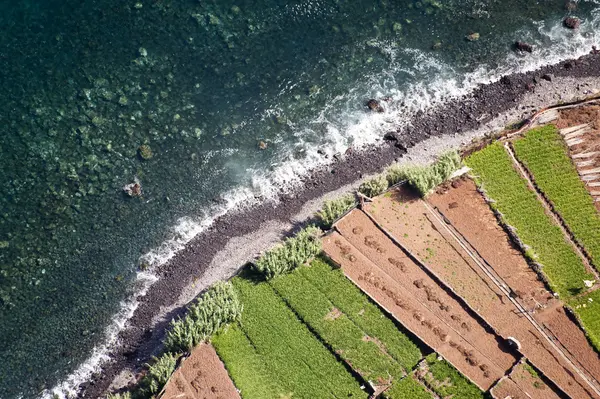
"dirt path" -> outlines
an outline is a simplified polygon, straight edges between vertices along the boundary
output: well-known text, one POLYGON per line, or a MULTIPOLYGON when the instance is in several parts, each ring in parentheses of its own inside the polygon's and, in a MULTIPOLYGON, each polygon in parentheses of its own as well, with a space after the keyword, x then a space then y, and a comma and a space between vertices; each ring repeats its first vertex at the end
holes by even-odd
POLYGON ((184 360, 181 365, 172 376, 159 396, 160 399, 239 399, 240 397, 223 364, 220 360, 213 347, 209 344, 201 344, 192 351, 190 357, 184 360))

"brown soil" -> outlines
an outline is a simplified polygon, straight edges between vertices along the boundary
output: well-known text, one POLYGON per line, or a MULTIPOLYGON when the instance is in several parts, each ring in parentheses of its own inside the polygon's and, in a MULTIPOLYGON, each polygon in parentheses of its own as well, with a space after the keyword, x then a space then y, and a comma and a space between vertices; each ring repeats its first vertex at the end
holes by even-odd
POLYGON ((515 399, 560 399, 560 396, 551 389, 540 377, 536 375, 535 371, 524 361, 516 366, 508 377, 500 381, 497 385, 492 388, 491 392, 493 397, 499 399, 504 399, 508 397, 515 399))
POLYGON ((600 173, 595 173, 587 174, 584 172, 595 169, 600 168, 600 106, 596 105, 590 105, 561 111, 559 118, 556 124, 559 129, 563 129, 585 124, 589 124, 590 132, 576 137, 583 142, 568 146, 570 154, 580 174, 586 177, 582 179, 586 185, 588 190, 596 202, 596 207, 600 212, 600 173))
POLYGON ((437 207, 459 232, 465 236, 468 241, 512 290, 521 304, 538 320, 567 352, 571 354, 570 358, 598 382, 600 378, 600 358, 587 340, 582 330, 566 314, 561 301, 554 298, 527 263, 521 254, 513 245, 505 231, 498 225, 495 217, 483 198, 476 190, 475 184, 469 179, 462 179, 444 187, 428 198, 428 202, 437 207))
POLYGON ((342 231, 352 223, 350 231, 360 250, 338 233, 331 234, 323 240, 324 250, 333 260, 341 265, 344 273, 364 291, 394 315, 402 324, 448 360, 479 387, 486 390, 512 366, 516 359, 501 349, 493 333, 489 333, 453 298, 442 289, 425 273, 380 232, 361 211, 354 211, 336 226, 342 231), (367 248, 386 256, 384 260, 375 264, 364 254, 370 252, 367 248), (356 222, 356 217, 360 218, 361 223, 356 222))
MULTIPOLYGON (((504 338, 515 337, 521 345, 521 352, 568 394, 575 398, 599 397, 578 374, 572 364, 561 355, 531 321, 521 314, 521 310, 503 292, 496 283, 483 272, 484 260, 471 249, 461 247, 458 239, 454 238, 448 226, 441 221, 433 209, 406 188, 399 188, 384 196, 376 198, 373 203, 366 205, 366 209, 398 243, 416 256, 434 273, 454 290, 473 309, 504 338)), ((473 214, 465 213, 464 217, 473 218, 473 214)), ((453 209, 459 209, 461 205, 452 204, 453 209)))
POLYGON ((160 396, 161 399, 230 399, 241 398, 229 377, 225 368, 212 346, 208 344, 202 344, 193 350, 189 358, 185 359, 177 370, 170 379, 160 396))

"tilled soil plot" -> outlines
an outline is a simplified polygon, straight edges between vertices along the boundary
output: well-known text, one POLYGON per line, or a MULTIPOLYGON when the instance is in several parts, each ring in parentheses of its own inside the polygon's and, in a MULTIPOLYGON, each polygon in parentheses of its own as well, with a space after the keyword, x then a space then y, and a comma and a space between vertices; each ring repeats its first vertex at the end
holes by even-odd
POLYGON ((505 231, 499 226, 491 210, 470 179, 466 178, 445 185, 426 199, 438 209, 467 240, 512 290, 520 302, 534 318, 544 325, 548 331, 567 352, 571 354, 570 358, 589 374, 596 382, 600 381, 600 358, 588 341, 583 332, 565 312, 562 302, 554 297, 545 287, 517 249, 513 245, 505 231))
POLYGON ((335 261, 341 265, 344 273, 364 291, 389 311, 408 329, 441 354, 479 387, 486 390, 510 368, 516 361, 515 357, 505 351, 493 333, 487 331, 463 308, 461 304, 442 289, 425 273, 407 257, 372 224, 366 216, 357 210, 349 216, 362 215, 362 224, 355 224, 352 228, 362 236, 372 246, 377 245, 378 253, 385 254, 386 258, 376 264, 363 254, 364 246, 358 249, 338 233, 334 233, 323 239, 324 251, 335 261))
POLYGON ((225 368, 212 346, 208 344, 202 344, 193 350, 189 358, 185 359, 182 364, 172 376, 160 396, 161 399, 233 399, 240 397, 225 368))
POLYGON ((596 105, 589 105, 560 111, 556 124, 559 129, 569 149, 569 153, 582 179, 591 195, 595 199, 596 207, 600 212, 600 106, 596 105))
POLYGON ((504 399, 509 397, 513 399, 560 399, 560 396, 552 390, 526 362, 520 362, 513 370, 510 375, 502 379, 490 392, 493 398, 500 399, 504 399))
MULTIPOLYGON (((574 398, 600 397, 599 388, 590 386, 571 362, 563 357, 551 341, 522 314, 520 310, 482 270, 473 259, 479 257, 475 253, 466 251, 450 233, 440 220, 436 220, 435 211, 408 189, 403 187, 392 191, 387 195, 379 197, 372 203, 365 206, 368 213, 403 246, 417 256, 427 267, 447 284, 460 296, 504 338, 515 337, 521 345, 521 352, 539 369, 564 391, 574 398)), ((480 265, 483 260, 479 258, 480 265)))

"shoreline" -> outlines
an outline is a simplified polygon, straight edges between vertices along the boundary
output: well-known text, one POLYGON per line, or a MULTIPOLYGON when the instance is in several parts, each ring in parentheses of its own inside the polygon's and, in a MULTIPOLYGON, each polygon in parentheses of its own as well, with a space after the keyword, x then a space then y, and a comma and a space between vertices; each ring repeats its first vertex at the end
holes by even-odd
POLYGON ((569 101, 593 94, 592 89, 600 90, 600 55, 596 54, 542 68, 533 72, 513 74, 479 88, 464 98, 450 101, 443 106, 415 117, 412 121, 412 126, 398 133, 399 141, 409 149, 407 153, 388 142, 359 151, 349 153, 333 164, 315 171, 303 179, 303 187, 292 194, 282 195, 278 203, 266 202, 250 209, 232 212, 216 220, 212 226, 196 237, 172 259, 155 272, 160 278, 139 301, 139 305, 125 330, 119 334, 120 345, 110 354, 112 360, 103 366, 103 372, 81 386, 79 397, 100 397, 111 386, 115 389, 132 378, 132 373, 122 371, 139 369, 159 347, 165 328, 173 317, 183 313, 185 303, 214 281, 228 277, 259 253, 307 222, 319 207, 324 196, 332 197, 357 185, 362 178, 377 173, 394 161, 423 163, 429 161, 443 149, 464 145, 476 138, 528 117, 539 108, 561 101, 569 101), (550 82, 540 77, 548 74, 553 75, 550 82))

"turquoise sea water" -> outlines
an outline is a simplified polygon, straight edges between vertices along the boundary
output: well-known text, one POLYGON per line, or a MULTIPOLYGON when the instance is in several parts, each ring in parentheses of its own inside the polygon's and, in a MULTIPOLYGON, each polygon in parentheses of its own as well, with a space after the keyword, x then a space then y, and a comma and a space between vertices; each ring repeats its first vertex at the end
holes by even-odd
POLYGON ((335 153, 378 141, 389 127, 404 123, 416 111, 426 109, 510 72, 526 70, 585 53, 600 41, 600 4, 583 0, 573 13, 584 21, 578 32, 567 31, 560 24, 565 15, 564 1, 392 0, 233 1, 159 0, 16 0, 0 2, 0 357, 0 398, 27 398, 72 391, 104 358, 103 354, 134 307, 136 297, 153 281, 152 268, 166 260, 218 214, 274 195, 281 189, 290 189, 308 169, 329 162, 335 153), (366 98, 392 96, 385 115, 369 115, 364 108, 366 98), (517 39, 537 45, 533 54, 517 55, 509 47, 517 39), (136 178, 142 185, 141 198, 126 198, 121 189, 136 178), (154 156, 144 161, 138 152, 140 145, 148 145, 154 156), (480 33, 477 42, 465 40, 466 35, 480 33), (259 150, 261 140, 268 148, 259 150))

